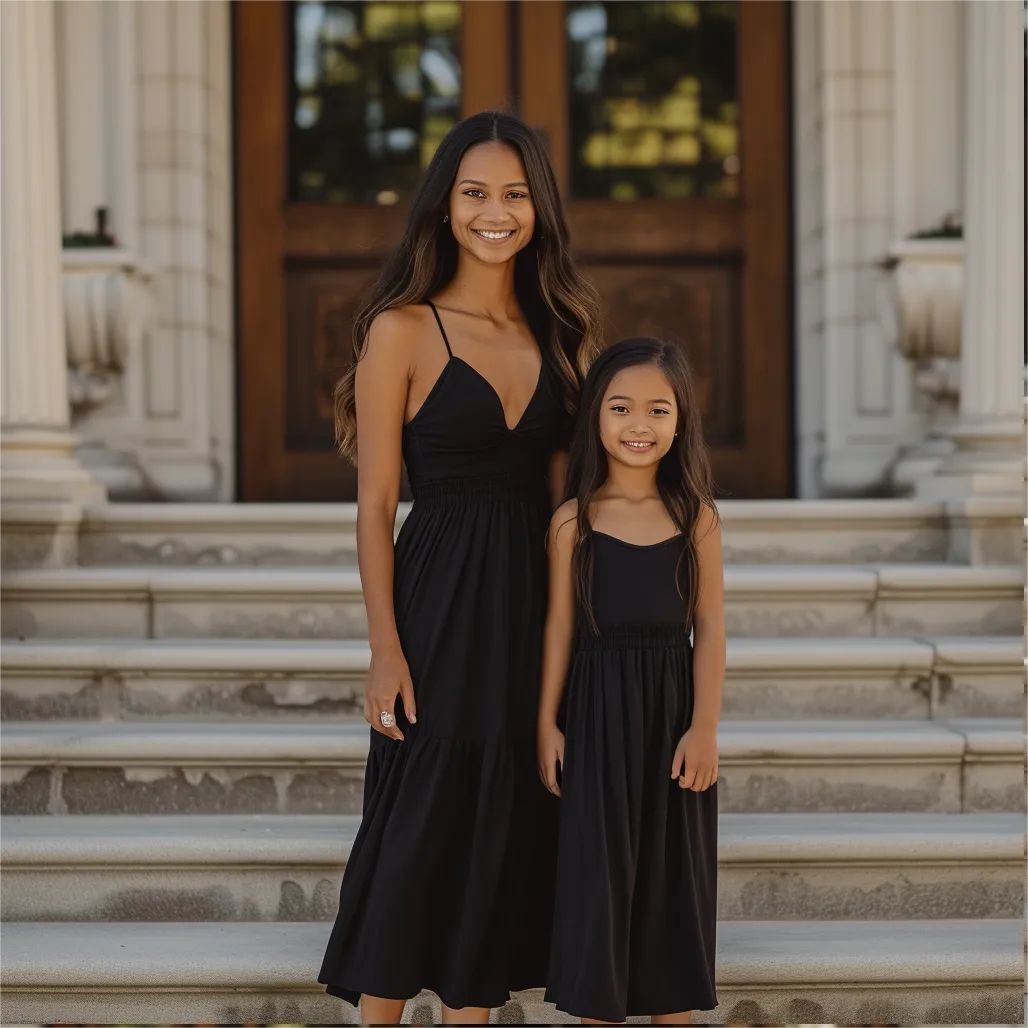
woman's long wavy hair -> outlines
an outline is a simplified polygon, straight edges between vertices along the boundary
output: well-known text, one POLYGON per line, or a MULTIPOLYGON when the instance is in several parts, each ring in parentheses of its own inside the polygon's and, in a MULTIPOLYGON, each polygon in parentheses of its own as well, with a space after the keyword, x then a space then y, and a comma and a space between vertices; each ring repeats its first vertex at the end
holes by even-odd
POLYGON ((354 382, 357 364, 365 352, 371 324, 378 315, 391 308, 423 303, 449 282, 457 270, 459 244, 443 220, 462 157, 472 146, 491 141, 503 142, 516 149, 524 165, 535 213, 535 230, 531 241, 515 258, 515 293, 522 311, 544 354, 559 376, 569 419, 575 414, 581 381, 599 345, 599 302, 595 289, 574 265, 569 252, 569 233, 555 180, 544 146, 535 133, 519 119, 503 112, 482 112, 459 122, 442 140, 413 200, 403 237, 388 259, 372 291, 358 311, 354 325, 354 362, 335 386, 335 437, 340 454, 357 464, 357 442, 354 382))
POLYGON ((598 631, 592 604, 594 553, 590 512, 595 495, 608 479, 609 458, 600 436, 599 417, 612 380, 623 369, 651 363, 661 371, 673 390, 678 410, 677 435, 657 468, 657 488, 667 510, 684 539, 683 555, 677 570, 679 591, 685 601, 686 626, 691 629, 694 620, 698 590, 698 560, 694 530, 703 506, 709 507, 717 518, 710 461, 704 438, 691 367, 681 346, 649 337, 623 339, 601 353, 589 371, 583 387, 577 422, 569 451, 565 498, 577 500, 577 535, 572 561, 580 617, 593 632, 598 631))

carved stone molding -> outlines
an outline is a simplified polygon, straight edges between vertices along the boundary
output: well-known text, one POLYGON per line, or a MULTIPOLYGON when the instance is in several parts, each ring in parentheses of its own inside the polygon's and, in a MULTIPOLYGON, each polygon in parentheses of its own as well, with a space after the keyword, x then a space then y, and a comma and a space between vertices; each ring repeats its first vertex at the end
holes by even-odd
POLYGON ((152 309, 151 272, 129 252, 116 248, 70 248, 63 251, 63 292, 66 327, 69 397, 74 415, 78 415, 106 403, 129 362, 140 349, 152 309))

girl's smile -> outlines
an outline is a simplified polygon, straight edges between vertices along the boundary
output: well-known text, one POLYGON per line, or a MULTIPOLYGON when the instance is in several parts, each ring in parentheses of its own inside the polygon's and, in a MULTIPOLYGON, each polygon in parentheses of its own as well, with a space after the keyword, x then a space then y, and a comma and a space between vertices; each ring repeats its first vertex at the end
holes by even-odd
POLYGON ((638 453, 645 453, 655 447, 656 443, 652 440, 622 440, 622 445, 629 449, 630 451, 638 453))

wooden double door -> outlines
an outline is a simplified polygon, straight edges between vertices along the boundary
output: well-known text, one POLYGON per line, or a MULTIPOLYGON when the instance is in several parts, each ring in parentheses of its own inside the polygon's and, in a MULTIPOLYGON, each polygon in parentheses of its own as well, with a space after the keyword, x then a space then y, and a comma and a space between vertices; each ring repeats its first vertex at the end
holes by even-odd
POLYGON ((402 230, 408 197, 440 137, 459 118, 483 109, 507 106, 544 134, 567 207, 574 251, 601 292, 607 343, 626 335, 667 335, 684 345, 696 369, 719 495, 741 498, 790 495, 789 307, 787 9, 779 0, 677 2, 525 0, 380 0, 376 2, 243 0, 234 6, 240 499, 248 500, 348 500, 356 497, 356 474, 332 452, 332 389, 352 356, 351 327, 355 306, 402 230))

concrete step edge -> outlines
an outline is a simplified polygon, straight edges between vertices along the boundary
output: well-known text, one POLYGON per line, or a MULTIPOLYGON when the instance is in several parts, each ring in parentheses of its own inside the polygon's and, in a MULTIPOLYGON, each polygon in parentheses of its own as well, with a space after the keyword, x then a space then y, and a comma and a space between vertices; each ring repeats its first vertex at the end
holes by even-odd
MULTIPOLYGON (((367 640, 197 638, 173 639, 47 639, 11 640, 0 651, 0 670, 9 671, 85 670, 90 671, 240 671, 343 673, 366 671, 371 653, 367 640)), ((814 672, 844 668, 856 674, 881 670, 919 670, 1023 667, 1025 652, 1023 638, 1015 636, 953 638, 941 637, 857 637, 732 638, 727 643, 728 672, 798 671, 814 672)))
MULTIPOLYGON (((230 987, 320 992, 316 980, 329 929, 322 923, 266 922, 242 923, 25 923, 3 924, 3 988, 7 990, 94 988, 140 990, 230 987)), ((938 983, 1023 984, 1023 923, 1018 920, 969 920, 965 921, 722 922, 718 926, 718 980, 720 985, 855 984, 882 985, 938 983)))
MULTIPOLYGON (((360 824, 360 815, 68 815, 62 816, 7 816, 0 819, 0 863, 8 874, 21 868, 144 867, 280 866, 338 867, 345 863, 360 824)), ((722 864, 850 863, 1021 863, 1025 853, 1025 818, 1017 813, 917 814, 722 814, 719 827, 719 859, 722 864)))
MULTIPOLYGON (((251 722, 3 722, 1 760, 4 766, 119 763, 187 765, 191 763, 223 764, 294 765, 351 763, 367 756, 370 731, 365 723, 251 722)), ((833 763, 864 759, 886 764, 916 763, 923 760, 960 760, 967 750, 1010 758, 1025 752, 1024 724, 1016 719, 992 718, 960 722, 960 731, 937 721, 723 721, 719 730, 721 763, 762 759, 771 762, 805 760, 833 763)))
MULTIPOLYGON (((162 595, 210 597, 211 593, 266 597, 302 592, 331 596, 361 592, 359 570, 349 567, 209 566, 163 567, 146 566, 80 567, 9 570, 4 576, 3 593, 7 599, 36 595, 55 597, 112 597, 162 595)), ((937 599, 939 592, 986 595, 1024 590, 1021 568, 998 565, 975 566, 942 564, 850 565, 762 565, 726 564, 725 585, 727 593, 846 595, 866 596, 915 594, 937 599)))
MULTIPOLYGON (((309 525, 333 526, 356 519, 357 504, 344 502, 319 504, 238 503, 234 504, 200 503, 162 504, 124 503, 86 506, 83 517, 92 526, 117 525, 120 529, 127 526, 174 525, 193 522, 205 523, 213 521, 220 526, 248 527, 294 521, 309 525)), ((863 524, 906 524, 941 519, 947 511, 943 501, 899 498, 877 499, 755 500, 723 500, 717 505, 722 518, 727 523, 753 521, 762 527, 771 522, 830 523, 856 520, 863 524)), ((1014 497, 997 508, 1015 515, 1021 509, 1014 497)), ((410 509, 410 503, 400 503, 401 516, 410 509)))

